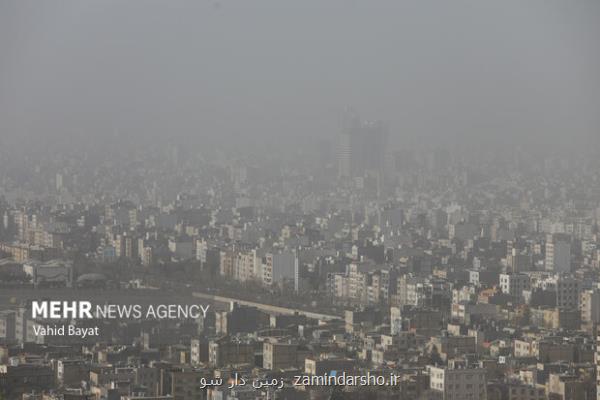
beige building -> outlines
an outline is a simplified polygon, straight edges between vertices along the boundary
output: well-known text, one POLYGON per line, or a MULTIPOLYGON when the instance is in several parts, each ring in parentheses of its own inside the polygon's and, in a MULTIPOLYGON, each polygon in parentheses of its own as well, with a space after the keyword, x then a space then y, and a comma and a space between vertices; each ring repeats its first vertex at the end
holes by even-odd
POLYGON ((308 352, 302 350, 297 343, 283 343, 272 340, 268 340, 263 345, 263 368, 276 371, 289 368, 297 368, 304 365, 304 363, 307 353, 308 352))
POLYGON ((161 381, 163 389, 163 393, 169 394, 173 400, 206 400, 206 389, 202 387, 201 378, 205 378, 207 379, 211 377, 208 371, 204 370, 190 369, 180 369, 176 370, 167 370, 163 371, 163 375, 161 381))
POLYGON ((322 375, 331 371, 337 371, 338 373, 345 372, 349 373, 353 371, 356 366, 356 361, 352 359, 335 358, 329 359, 322 359, 310 357, 305 359, 305 373, 311 375, 322 375))
POLYGON ((586 390, 586 383, 580 378, 573 375, 565 374, 552 374, 551 372, 547 384, 548 397, 552 399, 569 400, 579 400, 588 398, 586 390))
POLYGON ((527 385, 519 382, 520 383, 508 383, 508 400, 547 400, 546 388, 542 386, 527 385))
POLYGON ((469 336, 439 336, 435 337, 432 337, 428 346, 430 352, 437 351, 443 361, 465 354, 474 354, 477 352, 476 345, 476 341, 475 337, 469 336))
POLYGON ((430 390, 436 394, 439 399, 446 400, 487 400, 486 373, 485 369, 458 368, 453 366, 452 364, 448 367, 439 367, 429 366, 428 369, 430 377, 430 390))
POLYGON ((536 351, 536 347, 534 341, 525 339, 524 340, 518 339, 513 340, 513 353, 514 357, 518 358, 537 357, 536 351))
POLYGON ((588 328, 588 332, 590 332, 593 325, 600 322, 600 289, 595 289, 593 290, 587 290, 582 292, 580 298, 580 304, 581 320, 582 326, 588 328))
POLYGON ((220 259, 219 272, 221 276, 233 277, 234 273, 234 268, 236 256, 234 251, 230 249, 220 251, 220 259))
POLYGON ((251 250, 246 252, 239 252, 236 257, 235 261, 234 272, 234 279, 235 279, 241 282, 244 282, 252 280, 260 280, 261 274, 261 261, 257 254, 256 250, 251 250))
POLYGON ((214 367, 220 367, 239 364, 253 364, 255 350, 253 344, 231 341, 229 338, 226 337, 209 342, 209 364, 214 367))

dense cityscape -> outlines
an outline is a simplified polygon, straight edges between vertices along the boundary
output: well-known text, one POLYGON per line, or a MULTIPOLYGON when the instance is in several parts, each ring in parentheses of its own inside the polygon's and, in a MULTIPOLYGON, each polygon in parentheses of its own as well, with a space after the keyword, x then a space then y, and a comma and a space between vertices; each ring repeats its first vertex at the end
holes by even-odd
POLYGON ((325 0, 0 0, 0 400, 600 400, 600 32, 599 0, 325 0))
POLYGON ((4 153, 1 181, 0 223, 0 390, 5 399, 186 399, 496 399, 500 400, 591 399, 596 397, 595 329, 600 319, 600 252, 598 233, 600 182, 595 158, 571 158, 549 154, 534 157, 516 146, 498 155, 452 151, 445 148, 394 150, 389 141, 390 128, 386 123, 361 120, 355 111, 347 110, 335 139, 260 158, 239 152, 194 152, 176 143, 103 158, 84 152, 20 161, 4 153), (72 332, 52 332, 58 321, 32 315, 32 303, 40 300, 87 301, 97 304, 137 304, 137 317, 59 320, 72 332), (174 303, 173 316, 142 318, 141 307, 174 303), (189 313, 182 305, 204 304, 203 312, 189 313))

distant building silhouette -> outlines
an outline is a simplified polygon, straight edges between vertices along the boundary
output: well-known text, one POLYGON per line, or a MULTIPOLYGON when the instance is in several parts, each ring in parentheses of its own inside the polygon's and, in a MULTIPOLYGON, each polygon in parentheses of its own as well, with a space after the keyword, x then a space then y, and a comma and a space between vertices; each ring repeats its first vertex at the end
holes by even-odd
POLYGON ((362 177, 369 173, 376 174, 379 178, 383 177, 385 173, 386 157, 386 150, 388 142, 389 131, 387 126, 382 121, 361 121, 355 111, 351 110, 347 110, 342 118, 341 129, 338 146, 338 176, 345 178, 362 177))

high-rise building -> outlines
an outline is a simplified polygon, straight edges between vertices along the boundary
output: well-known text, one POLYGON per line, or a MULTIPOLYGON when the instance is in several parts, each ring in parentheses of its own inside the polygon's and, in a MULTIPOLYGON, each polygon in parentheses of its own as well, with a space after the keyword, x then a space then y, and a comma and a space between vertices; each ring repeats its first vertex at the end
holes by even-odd
POLYGON ((505 274, 500 274, 499 278, 500 286, 502 292, 511 296, 514 298, 521 298, 524 290, 530 290, 530 278, 527 274, 511 273, 507 273, 505 274))
POLYGON ((571 267, 570 263, 571 261, 571 245, 570 236, 565 234, 556 234, 549 236, 545 248, 546 253, 545 256, 545 264, 546 270, 552 271, 557 273, 570 272, 571 267))
POLYGON ((345 178, 362 177, 369 173, 375 174, 380 179, 385 176, 386 164, 386 151, 389 133, 387 126, 382 121, 362 121, 354 111, 350 110, 343 116, 341 132, 339 137, 338 150, 338 175, 345 178))
POLYGON ((581 282, 577 279, 573 277, 561 275, 556 275, 546 279, 541 282, 541 288, 546 291, 555 293, 556 297, 556 306, 561 308, 574 309, 578 309, 579 305, 581 288, 581 282))
POLYGON ((580 300, 581 320, 583 324, 591 325, 600 323, 600 289, 596 289, 583 291, 580 296, 580 300))
POLYGON ((244 252, 239 252, 234 262, 234 278, 239 281, 243 282, 260 278, 261 267, 260 260, 255 249, 244 252))
POLYGON ((267 286, 276 285, 282 285, 286 282, 294 283, 295 275, 298 268, 298 257, 294 250, 284 250, 267 253, 265 257, 265 262, 262 267, 263 279, 263 284, 267 286))
POLYGON ((57 173, 56 176, 55 183, 56 191, 60 191, 62 189, 63 185, 63 176, 61 173, 57 173))
POLYGON ((532 257, 530 253, 526 252, 519 252, 519 250, 515 248, 511 248, 509 253, 507 257, 507 264, 510 270, 514 273, 518 273, 524 271, 529 271, 533 264, 532 257))
POLYGON ((398 307, 391 307, 390 310, 391 335, 396 335, 400 333, 402 330, 402 322, 401 309, 398 307))

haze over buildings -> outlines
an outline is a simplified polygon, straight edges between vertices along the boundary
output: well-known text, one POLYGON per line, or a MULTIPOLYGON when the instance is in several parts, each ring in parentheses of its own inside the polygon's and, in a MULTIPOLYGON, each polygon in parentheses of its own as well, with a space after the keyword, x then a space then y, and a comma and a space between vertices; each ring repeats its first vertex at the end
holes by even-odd
POLYGON ((72 0, 49 2, 0 0, 0 398, 26 400, 392 400, 572 400, 600 398, 600 157, 600 2, 593 0, 409 1, 153 0, 72 0), (81 305, 120 310, 173 307, 176 316, 166 318, 145 312, 134 318, 74 318, 81 305), (47 313, 33 313, 33 301, 60 308, 47 313))
POLYGON ((41 4, 26 0, 0 3, 0 121, 3 140, 43 150, 59 139, 61 145, 88 144, 95 146, 116 142, 131 147, 144 140, 170 140, 199 149, 217 144, 283 148, 318 138, 336 139, 341 116, 347 105, 355 108, 365 120, 387 121, 392 145, 441 145, 456 148, 497 144, 542 147, 552 151, 568 147, 580 149, 597 142, 600 53, 597 45, 599 6, 594 0, 562 1, 506 1, 485 3, 463 0, 453 2, 387 1, 362 2, 347 0, 290 2, 285 4, 275 0, 239 1, 178 1, 166 8, 163 1, 66 1, 41 4))

